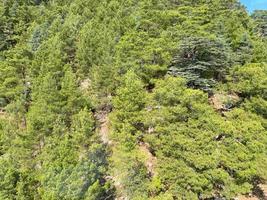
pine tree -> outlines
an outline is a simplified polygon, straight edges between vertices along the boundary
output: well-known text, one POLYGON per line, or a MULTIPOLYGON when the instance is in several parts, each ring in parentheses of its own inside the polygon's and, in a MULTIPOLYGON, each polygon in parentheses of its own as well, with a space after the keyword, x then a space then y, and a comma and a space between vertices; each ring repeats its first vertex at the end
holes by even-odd
POLYGON ((172 66, 169 70, 170 74, 183 76, 183 77, 187 78, 189 86, 197 88, 201 88, 207 91, 213 84, 214 86, 214 81, 218 81, 223 80, 227 70, 230 66, 231 62, 230 57, 231 52, 229 48, 224 42, 217 39, 208 38, 202 37, 193 37, 191 38, 186 38, 182 43, 179 48, 179 52, 177 56, 175 56, 172 62, 172 66))
POLYGON ((267 37, 267 22, 266 24, 267 18, 267 11, 263 10, 257 10, 252 14, 252 18, 255 20, 256 28, 255 26, 256 31, 259 35, 260 36, 264 38, 267 37))

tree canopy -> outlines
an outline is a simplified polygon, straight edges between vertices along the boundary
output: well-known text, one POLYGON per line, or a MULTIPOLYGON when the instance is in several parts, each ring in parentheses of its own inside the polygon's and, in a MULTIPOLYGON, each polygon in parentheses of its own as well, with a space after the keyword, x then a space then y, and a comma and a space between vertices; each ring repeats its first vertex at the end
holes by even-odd
POLYGON ((104 200, 120 198, 137 200, 216 199, 233 199, 240 195, 256 194, 255 190, 267 182, 267 33, 266 10, 256 11, 250 15, 238 0, 233 0, 86 0, 0 0, 0 199, 7 200, 19 199, 76 200, 104 200))

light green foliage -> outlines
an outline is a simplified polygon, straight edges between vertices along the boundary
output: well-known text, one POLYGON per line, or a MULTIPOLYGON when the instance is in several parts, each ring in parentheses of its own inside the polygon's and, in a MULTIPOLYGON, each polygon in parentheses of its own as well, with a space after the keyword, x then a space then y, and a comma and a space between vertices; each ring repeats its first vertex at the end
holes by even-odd
POLYGON ((115 38, 114 34, 110 28, 103 25, 98 21, 94 22, 95 21, 89 21, 82 29, 79 44, 78 55, 78 59, 82 68, 83 73, 88 73, 90 69, 94 66, 101 66, 106 65, 112 62, 112 58, 110 57, 112 53, 112 47, 114 46, 115 38))
MULTIPOLYGON (((104 146, 100 144, 95 134, 95 123, 90 110, 92 109, 89 97, 82 94, 77 79, 79 74, 75 74, 77 70, 74 64, 76 48, 76 40, 80 28, 83 23, 79 14, 75 14, 72 6, 69 17, 63 18, 67 10, 65 6, 58 6, 56 1, 53 7, 41 5, 35 8, 44 16, 37 17, 35 22, 30 23, 28 31, 20 29, 23 33, 18 32, 14 33, 20 43, 10 50, 1 53, 3 62, 1 62, 1 102, 0 109, 5 111, 1 124, 0 141, 1 146, 0 155, 1 162, 0 171, 2 183, 1 188, 1 199, 101 199, 112 196, 112 187, 104 181, 103 177, 107 170, 106 151, 104 146), (56 17, 51 18, 54 13, 56 17)), ((31 9, 24 4, 25 10, 31 9)), ((11 45, 16 45, 15 40, 11 45)))
POLYGON ((136 142, 136 138, 141 134, 140 129, 142 129, 142 121, 143 117, 141 112, 145 105, 146 99, 146 95, 144 90, 144 86, 140 78, 132 71, 128 71, 122 79, 121 83, 122 85, 117 89, 116 96, 113 100, 114 109, 113 116, 114 120, 113 124, 113 128, 115 133, 124 143, 127 148, 134 148, 136 142))
POLYGON ((264 63, 257 63, 253 64, 248 64, 244 66, 240 67, 237 67, 231 71, 231 81, 230 85, 234 91, 242 94, 248 97, 251 96, 260 96, 265 98, 267 94, 266 95, 267 89, 267 76, 266 78, 267 70, 267 65, 264 63))
POLYGON ((212 197, 216 192, 221 191, 216 195, 222 195, 228 198, 235 196, 238 193, 245 193, 249 191, 254 183, 255 178, 259 177, 261 173, 259 169, 264 170, 258 164, 266 162, 264 158, 266 154, 266 131, 263 125, 257 116, 252 114, 246 116, 245 111, 236 109, 227 114, 225 119, 213 111, 213 110, 207 103, 207 97, 201 92, 197 90, 186 89, 184 80, 177 78, 168 78, 157 83, 152 95, 152 110, 147 121, 147 125, 154 130, 153 133, 145 136, 155 151, 155 153, 159 160, 158 166, 161 180, 165 186, 164 190, 171 192, 175 196, 179 198, 186 196, 191 199, 205 198, 212 197))
POLYGON ((5 52, 4 56, 6 60, 0 63, 1 68, 0 75, 1 75, 0 82, 1 83, 0 88, 0 107, 4 107, 8 104, 15 101, 22 101, 26 108, 29 95, 29 86, 27 74, 28 72, 27 66, 30 65, 31 61, 32 54, 23 46, 19 46, 16 48, 5 52))
POLYGON ((29 2, 31 1, 19 1, 11 0, 9 1, 1 1, 0 8, 0 36, 1 40, 0 45, 0 51, 6 50, 15 46, 17 42, 23 38, 24 37, 19 37, 24 34, 28 27, 34 17, 35 12, 36 8, 29 2))
POLYGON ((10 0, 2 0, 0 4, 0 199, 14 199, 29 200, 33 199, 100 200, 118 198, 122 195, 134 200, 153 199, 202 199, 219 197, 228 199, 250 192, 260 183, 265 183, 267 179, 266 163, 267 147, 266 127, 267 99, 267 87, 266 11, 257 11, 250 17, 238 0, 182 0, 178 1, 156 0, 10 0), (238 100, 226 110, 215 110, 208 102, 216 103, 212 96, 215 92, 214 85, 226 98, 238 96, 238 100), (103 134, 110 141, 103 145, 97 133, 103 134), (106 111, 111 111, 106 120, 106 111))
MULTIPOLYGON (((140 111, 143 107, 144 109, 145 97, 144 86, 139 78, 133 71, 129 71, 123 78, 121 87, 117 90, 116 94, 116 98, 114 100, 114 107, 116 110, 131 114, 134 112, 140 111)), ((126 115, 125 119, 129 118, 126 115)))
POLYGON ((121 85, 116 92, 116 96, 113 100, 114 110, 112 114, 112 119, 113 137, 122 145, 117 145, 115 149, 120 154, 118 158, 113 158, 114 165, 122 170, 121 174, 126 174, 120 178, 122 178, 122 183, 125 188, 123 192, 130 198, 133 199, 141 198, 146 199, 148 195, 148 181, 147 170, 139 155, 138 156, 137 145, 138 139, 142 138, 143 122, 143 117, 142 111, 144 108, 146 100, 146 94, 144 89, 144 85, 138 76, 132 71, 128 71, 122 78, 121 85), (129 161, 122 166, 116 162, 117 159, 121 159, 121 157, 125 158, 129 161))
POLYGON ((16 170, 15 166, 10 163, 9 158, 7 158, 1 157, 0 164, 0 175, 2 182, 1 180, 0 191, 0 198, 4 200, 11 199, 13 199, 14 198, 16 194, 16 189, 13 187, 15 186, 17 181, 18 181, 18 173, 16 170))
POLYGON ((267 87, 267 67, 266 63, 256 63, 254 64, 248 64, 242 67, 237 67, 233 69, 229 78, 230 82, 229 83, 229 89, 241 95, 246 98, 243 105, 246 110, 254 112, 262 116, 266 119, 267 87))

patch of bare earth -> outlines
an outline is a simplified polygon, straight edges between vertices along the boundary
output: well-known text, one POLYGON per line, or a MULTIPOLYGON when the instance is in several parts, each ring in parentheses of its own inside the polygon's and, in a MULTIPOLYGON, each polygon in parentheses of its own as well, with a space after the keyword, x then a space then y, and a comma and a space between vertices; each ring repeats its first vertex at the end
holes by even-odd
POLYGON ((4 118, 5 116, 5 112, 0 109, 0 118, 4 118))
POLYGON ((104 144, 111 145, 112 143, 112 142, 109 138, 109 123, 108 114, 105 112, 103 111, 96 114, 96 119, 98 120, 99 124, 98 131, 101 139, 104 144))
POLYGON ((139 149, 142 153, 146 155, 146 159, 145 164, 146 167, 150 177, 152 177, 156 174, 155 169, 156 164, 157 162, 157 158, 151 153, 151 149, 148 143, 142 142, 140 142, 139 145, 139 149))
POLYGON ((257 185, 256 191, 252 192, 254 193, 246 196, 244 194, 243 196, 239 196, 239 197, 235 199, 240 200, 267 200, 267 184, 262 184, 258 186, 257 185))
MULTIPOLYGON (((106 111, 99 111, 99 112, 95 114, 95 118, 96 118, 99 124, 97 129, 100 137, 103 144, 107 145, 112 149, 113 142, 110 138, 109 133, 109 123, 108 112, 106 111)), ((123 189, 123 185, 121 183, 120 179, 116 176, 115 176, 110 175, 105 177, 106 180, 111 180, 113 183, 115 187, 116 191, 116 196, 115 200, 129 200, 129 198, 125 197, 120 191, 124 190, 123 189)))
POLYGON ((238 95, 234 94, 228 94, 219 93, 215 94, 209 98, 209 103, 213 106, 215 110, 222 111, 229 111, 236 103, 240 101, 240 97, 238 95))

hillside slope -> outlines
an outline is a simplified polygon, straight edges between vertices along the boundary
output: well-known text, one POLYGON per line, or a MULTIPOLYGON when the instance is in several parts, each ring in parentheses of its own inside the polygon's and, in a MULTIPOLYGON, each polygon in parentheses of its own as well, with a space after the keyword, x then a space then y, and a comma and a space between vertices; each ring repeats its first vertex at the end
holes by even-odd
POLYGON ((267 174, 267 41, 266 34, 267 20, 267 11, 256 11, 250 16, 242 5, 236 0, 35 0, 0 0, 0 199, 90 200, 127 199, 133 200, 220 199, 231 199, 241 196, 264 196, 267 174))

